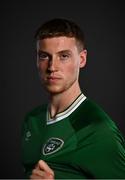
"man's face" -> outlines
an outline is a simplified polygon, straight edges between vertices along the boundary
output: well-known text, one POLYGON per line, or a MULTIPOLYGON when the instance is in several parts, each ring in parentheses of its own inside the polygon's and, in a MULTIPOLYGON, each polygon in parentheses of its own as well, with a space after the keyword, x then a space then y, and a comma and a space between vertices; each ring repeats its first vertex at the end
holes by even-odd
POLYGON ((42 83, 44 84, 49 93, 54 94, 61 93, 67 90, 75 85, 74 87, 78 86, 79 69, 85 65, 86 61, 86 49, 81 52, 78 51, 75 38, 71 38, 67 37, 63 36, 65 37, 59 37, 47 38, 42 40, 38 40, 37 43, 37 65, 42 83))

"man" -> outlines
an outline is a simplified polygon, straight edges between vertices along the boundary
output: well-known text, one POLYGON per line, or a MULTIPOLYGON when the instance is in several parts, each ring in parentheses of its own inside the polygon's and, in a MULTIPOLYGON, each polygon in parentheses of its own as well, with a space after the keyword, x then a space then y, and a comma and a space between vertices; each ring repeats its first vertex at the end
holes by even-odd
POLYGON ((64 19, 53 19, 43 24, 38 30, 36 34, 37 46, 37 65, 41 81, 44 87, 45 87, 49 94, 50 101, 48 105, 43 105, 34 109, 33 111, 28 113, 25 119, 23 126, 22 146, 23 152, 23 164, 25 168, 26 177, 33 179, 91 179, 98 178, 103 179, 107 178, 120 179, 125 178, 125 143, 121 134, 115 124, 105 112, 101 108, 82 93, 79 84, 79 70, 86 65, 86 60, 87 52, 85 48, 84 35, 81 29, 72 21, 64 19))

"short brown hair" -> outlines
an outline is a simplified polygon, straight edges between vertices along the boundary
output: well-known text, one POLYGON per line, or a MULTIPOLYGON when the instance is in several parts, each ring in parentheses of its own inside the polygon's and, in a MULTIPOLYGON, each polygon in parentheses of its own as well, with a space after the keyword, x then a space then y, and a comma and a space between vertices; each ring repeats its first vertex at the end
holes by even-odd
POLYGON ((79 50, 82 51, 85 47, 85 41, 84 34, 80 27, 77 24, 70 20, 61 18, 54 18, 56 19, 52 19, 46 22, 39 27, 36 32, 35 37, 37 40, 46 39, 44 38, 60 37, 60 36, 73 37, 76 39, 77 45, 79 50))

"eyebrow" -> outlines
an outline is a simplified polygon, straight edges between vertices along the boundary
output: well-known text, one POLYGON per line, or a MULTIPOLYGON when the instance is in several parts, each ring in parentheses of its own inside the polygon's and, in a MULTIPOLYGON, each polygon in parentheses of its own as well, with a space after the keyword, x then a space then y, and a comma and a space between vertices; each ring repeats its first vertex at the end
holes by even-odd
MULTIPOLYGON (((58 54, 67 53, 72 54, 72 51, 68 49, 66 50, 62 50, 57 52, 56 54, 58 54)), ((40 50, 39 49, 38 54, 46 53, 45 54, 52 56, 51 55, 51 54, 46 51, 40 50)))
POLYGON ((51 55, 51 54, 45 51, 40 50, 36 53, 40 54, 45 53, 43 54, 51 55))
POLYGON ((68 53, 68 54, 72 54, 72 51, 70 50, 64 50, 57 52, 57 54, 68 53))

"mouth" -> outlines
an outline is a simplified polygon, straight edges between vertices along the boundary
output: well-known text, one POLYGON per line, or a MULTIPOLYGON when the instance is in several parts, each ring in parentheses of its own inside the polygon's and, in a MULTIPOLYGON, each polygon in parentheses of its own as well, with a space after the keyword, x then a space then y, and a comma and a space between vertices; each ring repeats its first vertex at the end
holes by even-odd
POLYGON ((47 79, 60 79, 60 77, 54 76, 48 76, 47 79))
POLYGON ((51 83, 55 83, 61 79, 60 77, 54 76, 48 76, 46 79, 47 82, 51 83))

